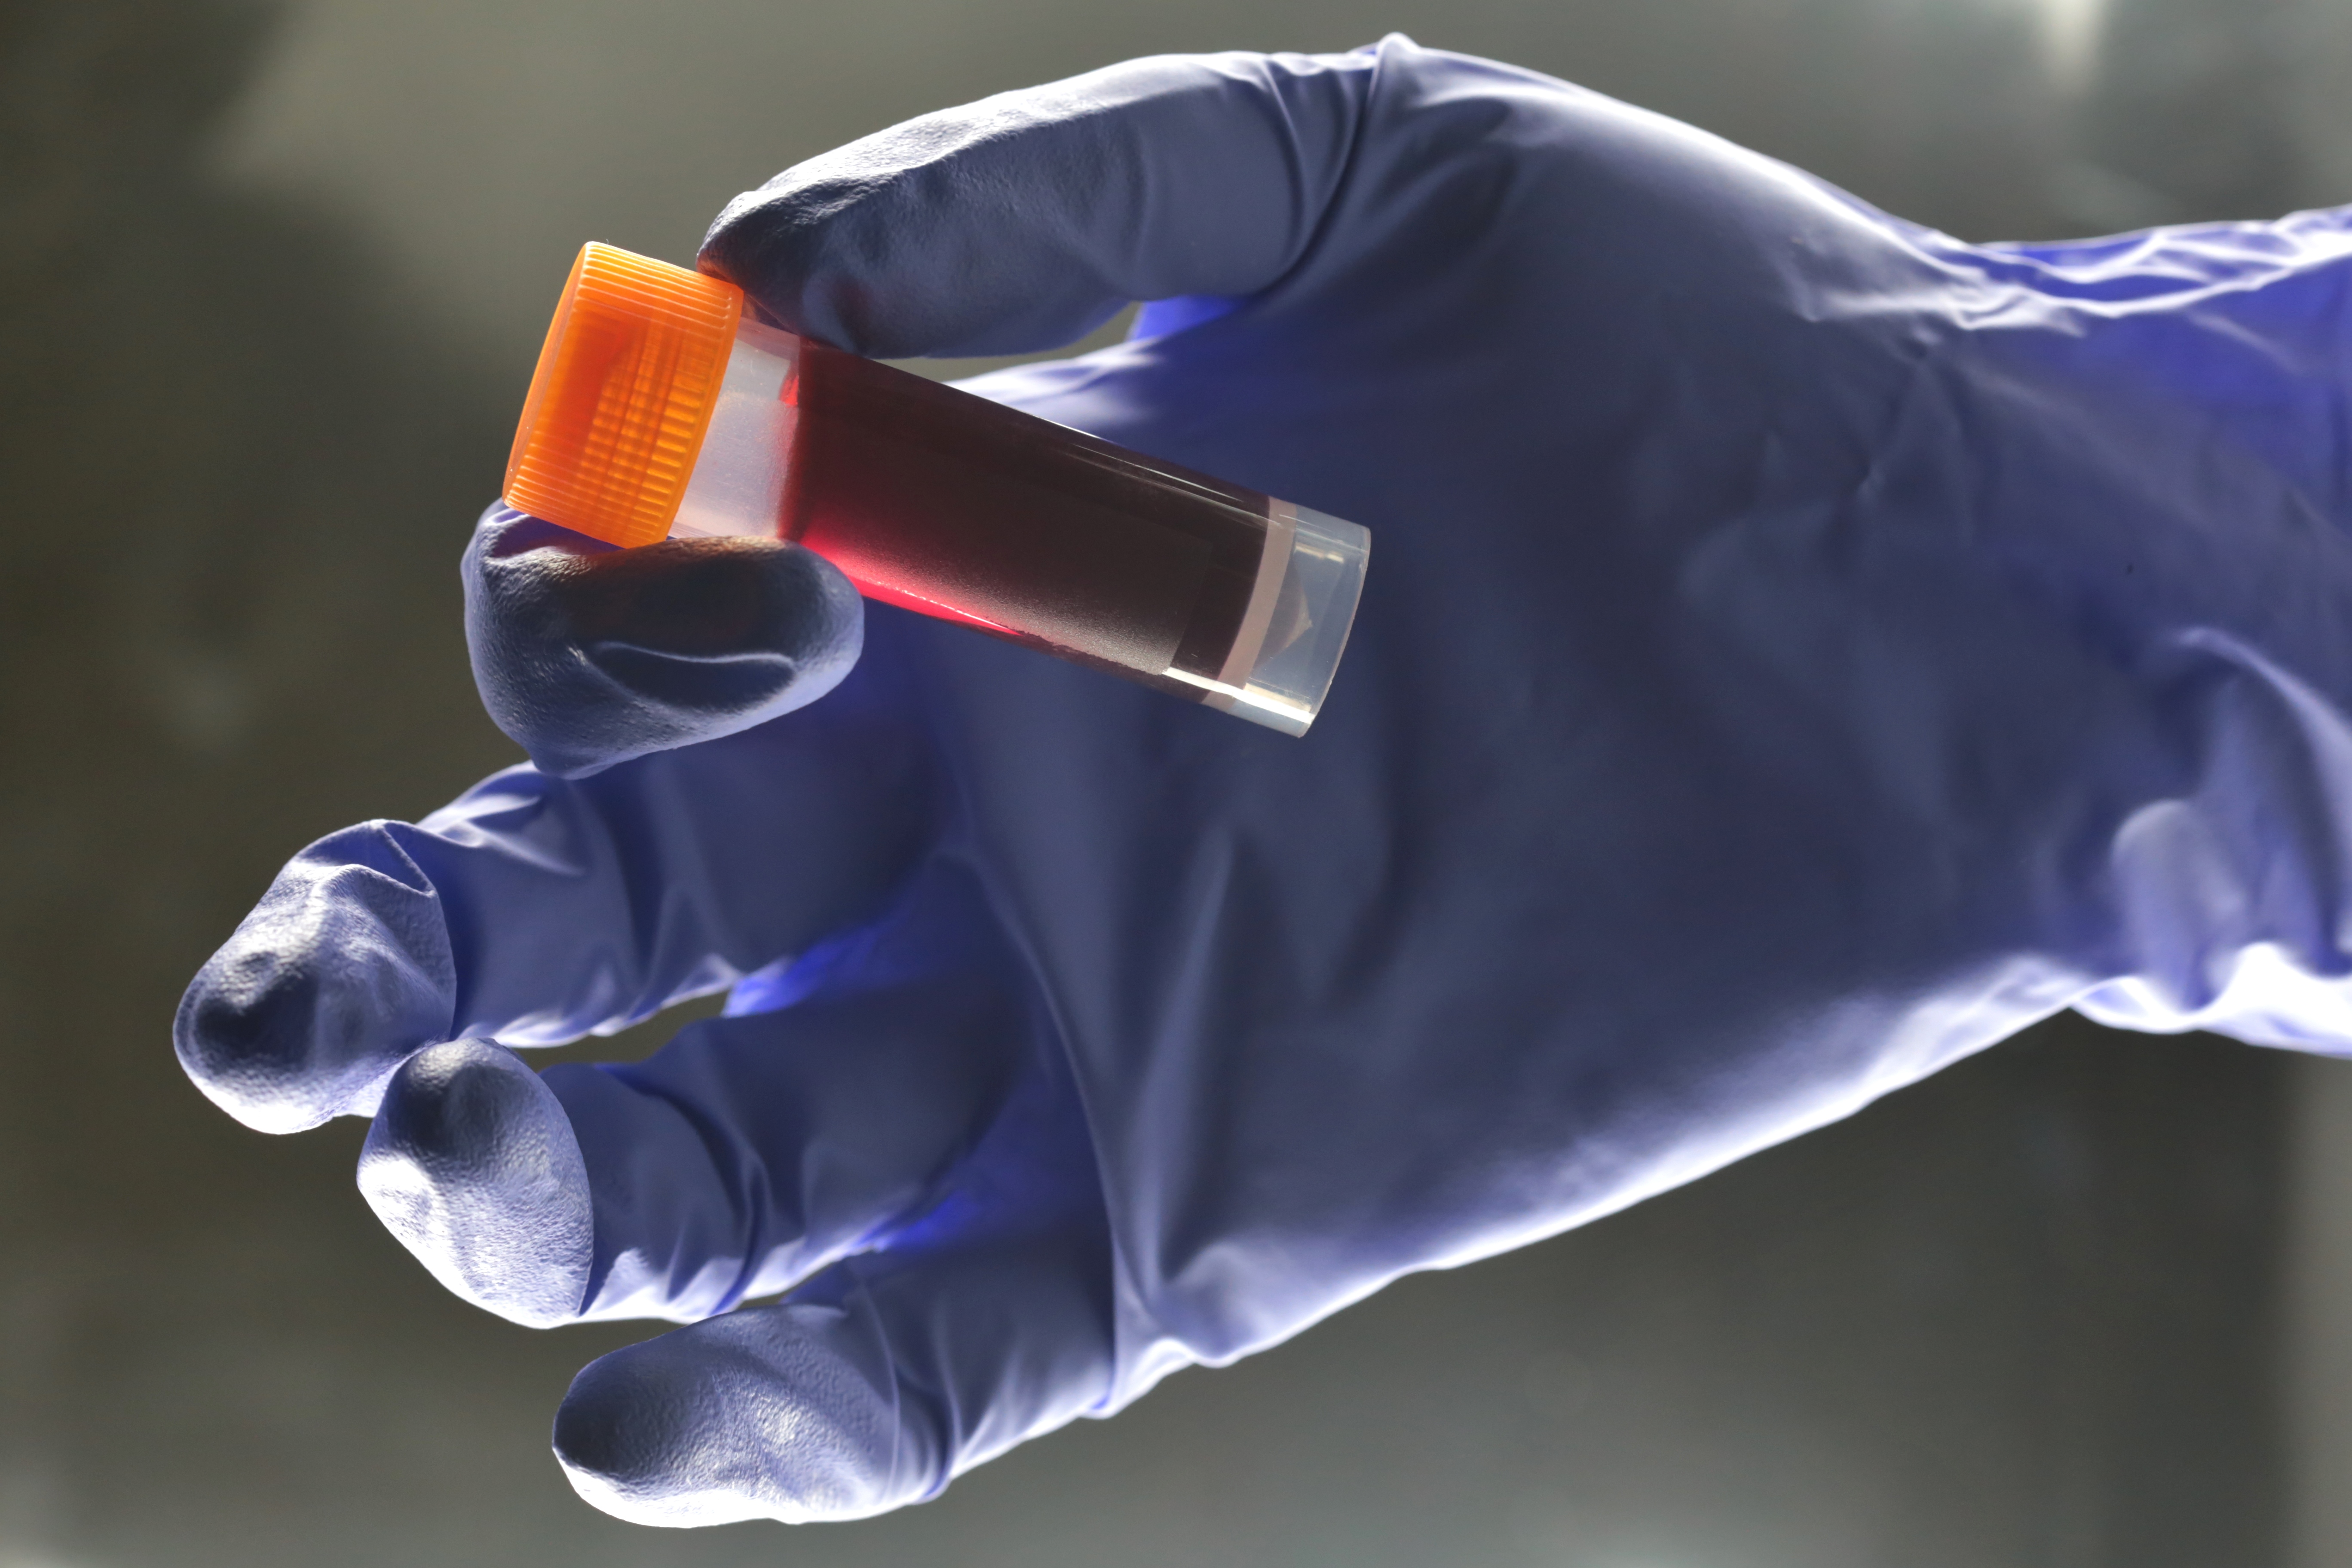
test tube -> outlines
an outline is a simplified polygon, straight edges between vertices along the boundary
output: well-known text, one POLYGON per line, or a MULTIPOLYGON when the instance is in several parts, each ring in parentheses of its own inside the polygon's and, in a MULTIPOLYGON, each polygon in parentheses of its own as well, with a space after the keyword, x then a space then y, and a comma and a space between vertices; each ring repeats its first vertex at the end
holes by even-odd
POLYGON ((593 242, 572 266, 531 383, 507 472, 504 500, 518 510, 624 548, 676 538, 758 535, 800 542, 837 565, 865 595, 1053 654, 1299 736, 1318 714, 1347 643, 1369 552, 1368 531, 1334 517, 1152 457, 752 320, 734 284, 593 242))

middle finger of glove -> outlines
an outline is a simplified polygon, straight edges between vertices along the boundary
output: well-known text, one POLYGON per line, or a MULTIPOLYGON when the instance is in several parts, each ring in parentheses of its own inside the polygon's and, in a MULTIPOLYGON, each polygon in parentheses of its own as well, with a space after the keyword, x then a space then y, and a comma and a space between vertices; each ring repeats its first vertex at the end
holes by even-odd
POLYGON ((742 734, 638 760, 576 783, 520 767, 498 775, 419 824, 371 822, 326 837, 299 854, 192 984, 174 1022, 175 1049, 200 1089, 248 1126, 286 1133, 344 1114, 373 1115, 390 1073, 422 1047, 473 1036, 520 1046, 554 1044, 628 1026, 674 1001, 717 989, 881 912, 934 832, 926 748, 887 689, 882 662, 856 672, 834 700, 742 734))

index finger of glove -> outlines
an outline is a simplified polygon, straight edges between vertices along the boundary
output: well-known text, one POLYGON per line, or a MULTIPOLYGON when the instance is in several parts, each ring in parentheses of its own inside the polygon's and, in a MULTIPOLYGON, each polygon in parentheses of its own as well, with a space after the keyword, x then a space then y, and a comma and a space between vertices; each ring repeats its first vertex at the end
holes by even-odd
POLYGON ((468 647, 478 689, 490 717, 548 773, 576 779, 642 755, 735 734, 812 702, 839 685, 863 647, 861 600, 846 577, 822 558, 795 544, 762 538, 671 540, 622 551, 495 504, 482 516, 463 562, 468 647))
POLYGON ((783 324, 854 351, 879 356, 1019 353, 1070 342, 1134 300, 1253 294, 1275 282, 1304 256, 1343 174, 1380 55, 1229 55, 1150 58, 919 118, 805 162, 729 204, 702 244, 701 266, 737 283, 783 324))

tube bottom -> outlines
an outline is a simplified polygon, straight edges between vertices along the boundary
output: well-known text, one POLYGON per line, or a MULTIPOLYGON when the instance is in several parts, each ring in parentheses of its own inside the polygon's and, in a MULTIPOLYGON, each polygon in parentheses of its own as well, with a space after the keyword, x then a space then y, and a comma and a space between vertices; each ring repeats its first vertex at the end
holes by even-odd
POLYGON ((1304 735, 1317 716, 1341 659, 1359 602, 1370 549, 1369 531, 1328 514, 1278 500, 1270 508, 1269 534, 1257 584, 1232 652, 1215 680, 1171 666, 1166 676, 1200 689, 1202 703, 1294 736, 1304 735))

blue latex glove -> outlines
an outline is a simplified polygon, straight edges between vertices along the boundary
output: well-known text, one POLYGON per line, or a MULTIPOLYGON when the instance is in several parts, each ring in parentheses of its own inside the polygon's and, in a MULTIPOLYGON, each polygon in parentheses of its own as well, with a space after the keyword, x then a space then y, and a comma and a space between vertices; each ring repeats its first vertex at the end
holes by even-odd
POLYGON ((183 1061, 232 1114, 274 1131, 373 1112, 361 1181, 386 1221, 452 1289, 523 1322, 646 1314, 694 1324, 591 1364, 557 1417, 557 1451, 592 1501, 648 1522, 857 1516, 916 1500, 1024 1436, 1130 1401, 1171 1368, 1263 1348, 1408 1271, 1464 1262, 1571 1227, 1835 1118, 2053 1012, 2335 1049, 2351 1040, 2352 456, 2352 213, 2060 246, 1973 247, 1895 221, 1769 159, 1549 79, 1394 40, 1354 56, 1154 58, 925 119, 801 166, 728 208, 704 254, 783 323, 873 354, 1010 351, 1065 341, 1132 299, 1152 300, 1133 342, 973 384, 992 397, 1368 524, 1377 542, 1355 637, 1318 726, 1298 742, 940 624, 869 609, 863 661, 827 700, 777 718, 839 674, 855 615, 830 572, 784 546, 677 547, 625 561, 494 510, 467 560, 478 665, 491 708, 536 756, 419 825, 365 824, 307 849, 194 985, 178 1022, 183 1061), (617 1027, 690 994, 732 984, 730 1008, 641 1066, 530 1072, 508 1050, 617 1027))

